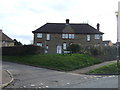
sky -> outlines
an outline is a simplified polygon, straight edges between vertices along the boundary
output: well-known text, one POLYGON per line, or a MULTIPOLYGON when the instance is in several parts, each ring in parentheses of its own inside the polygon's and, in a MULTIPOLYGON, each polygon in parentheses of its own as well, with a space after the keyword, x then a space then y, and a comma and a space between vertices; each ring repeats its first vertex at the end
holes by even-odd
POLYGON ((100 31, 106 34, 103 35, 103 40, 111 40, 114 44, 117 40, 117 21, 116 17, 115 12, 118 11, 118 4, 119 0, 0 0, 0 29, 2 29, 5 34, 6 34, 13 39, 17 39, 19 41, 24 44, 31 44, 33 40, 33 35, 32 31, 33 31, 40 27, 48 22, 51 23, 65 23, 66 18, 67 19, 70 19, 70 23, 87 23, 96 28, 97 23, 100 23, 100 31))

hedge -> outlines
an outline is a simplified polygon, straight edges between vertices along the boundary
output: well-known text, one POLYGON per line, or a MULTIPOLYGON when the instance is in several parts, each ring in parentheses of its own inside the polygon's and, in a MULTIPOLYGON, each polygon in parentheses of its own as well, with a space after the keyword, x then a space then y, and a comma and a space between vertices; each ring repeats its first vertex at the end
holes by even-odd
POLYGON ((25 46, 20 46, 6 47, 2 47, 2 55, 5 56, 19 56, 26 55, 39 54, 43 54, 44 53, 44 49, 38 46, 30 45, 23 45, 25 46))

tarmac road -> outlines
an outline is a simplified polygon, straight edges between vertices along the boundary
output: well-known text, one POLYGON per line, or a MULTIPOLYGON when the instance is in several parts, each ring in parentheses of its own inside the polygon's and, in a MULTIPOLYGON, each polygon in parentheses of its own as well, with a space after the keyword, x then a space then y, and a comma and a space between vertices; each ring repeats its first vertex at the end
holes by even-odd
POLYGON ((41 68, 30 66, 24 65, 8 62, 3 62, 3 69, 7 69, 8 70, 12 73, 14 78, 14 82, 10 84, 7 88, 118 88, 118 76, 113 76, 115 75, 109 76, 100 76, 90 75, 86 75, 71 73, 57 71, 41 68))

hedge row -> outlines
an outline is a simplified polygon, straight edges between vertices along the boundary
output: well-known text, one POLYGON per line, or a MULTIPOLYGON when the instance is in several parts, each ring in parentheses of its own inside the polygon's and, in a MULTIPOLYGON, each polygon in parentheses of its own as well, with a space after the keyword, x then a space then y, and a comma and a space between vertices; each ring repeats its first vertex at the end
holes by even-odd
POLYGON ((25 46, 21 46, 7 47, 2 47, 2 55, 5 56, 5 55, 10 56, 19 56, 26 55, 39 54, 43 54, 44 53, 44 49, 38 46, 30 45, 23 45, 25 46))

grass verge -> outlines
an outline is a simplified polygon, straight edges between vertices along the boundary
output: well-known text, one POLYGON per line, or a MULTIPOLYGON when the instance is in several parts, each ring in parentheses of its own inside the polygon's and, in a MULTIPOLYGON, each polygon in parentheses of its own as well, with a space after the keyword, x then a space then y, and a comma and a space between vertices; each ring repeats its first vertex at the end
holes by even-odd
MULTIPOLYGON (((109 64, 96 69, 92 70, 90 70, 87 74, 119 74, 120 73, 120 67, 118 70, 117 63, 112 63, 114 64, 109 64), (119 72, 119 73, 118 73, 118 72, 119 72)), ((120 66, 120 63, 119 64, 120 66)))
POLYGON ((90 66, 96 64, 101 63, 101 61, 97 59, 86 55, 80 54, 74 54, 68 55, 70 54, 60 55, 56 54, 50 55, 51 54, 42 55, 38 54, 40 55, 36 55, 20 56, 4 56, 2 57, 3 59, 4 60, 12 62, 20 63, 25 64, 36 66, 47 68, 52 69, 64 71, 69 71, 81 68, 90 66))

